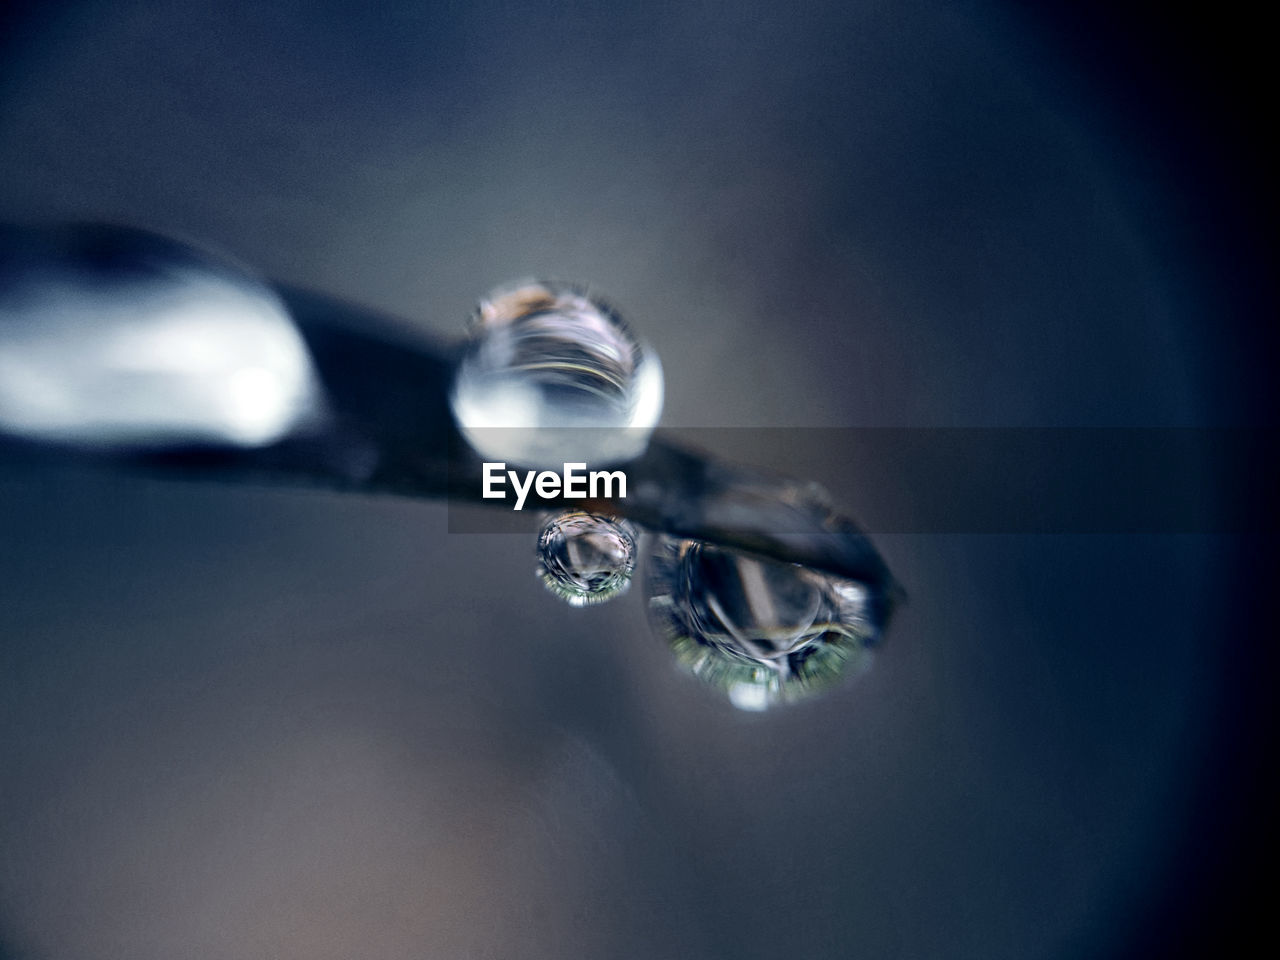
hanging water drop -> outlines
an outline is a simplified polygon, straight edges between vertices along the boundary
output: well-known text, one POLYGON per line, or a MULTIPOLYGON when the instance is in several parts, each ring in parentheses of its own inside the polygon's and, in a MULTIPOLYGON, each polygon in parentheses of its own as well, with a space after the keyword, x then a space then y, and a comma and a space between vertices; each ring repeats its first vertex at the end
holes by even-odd
POLYGON ((636 529, 627 521, 576 511, 553 516, 544 525, 538 537, 538 575, 548 590, 575 606, 602 603, 628 590, 636 558, 636 529))
POLYGON ((454 417, 465 439, 483 459, 545 469, 560 469, 565 462, 582 462, 594 466, 621 463, 641 455, 660 416, 663 399, 663 376, 656 353, 635 337, 613 308, 571 285, 531 282, 496 292, 480 303, 472 322, 472 339, 459 364, 450 399, 454 417))
POLYGON ((694 540, 660 536, 650 559, 649 589, 651 613, 681 666, 724 693, 738 709, 761 711, 779 702, 804 698, 869 665, 870 651, 881 631, 879 608, 867 586, 794 563, 786 563, 694 540))

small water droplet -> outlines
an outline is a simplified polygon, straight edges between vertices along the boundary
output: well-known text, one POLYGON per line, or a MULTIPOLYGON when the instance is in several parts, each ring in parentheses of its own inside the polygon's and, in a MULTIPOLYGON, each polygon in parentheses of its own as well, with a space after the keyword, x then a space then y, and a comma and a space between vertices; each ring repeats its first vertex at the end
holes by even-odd
POLYGON ((726 695, 733 705, 744 710, 763 710, 779 702, 805 698, 870 665, 870 651, 881 630, 867 586, 794 563, 786 563, 694 540, 663 536, 657 538, 650 560, 649 589, 651 614, 682 666, 726 695))
POLYGON ((593 466, 624 462, 641 455, 660 416, 663 398, 663 376, 657 354, 634 336, 619 315, 602 301, 571 285, 531 282, 494 293, 481 302, 473 319, 473 337, 459 365, 451 395, 452 411, 463 435, 483 459, 557 470, 566 462, 585 462, 593 466))
POLYGON ((548 590, 575 606, 602 603, 628 590, 635 564, 637 531, 626 521, 573 510, 547 519, 538 537, 538 575, 548 590))

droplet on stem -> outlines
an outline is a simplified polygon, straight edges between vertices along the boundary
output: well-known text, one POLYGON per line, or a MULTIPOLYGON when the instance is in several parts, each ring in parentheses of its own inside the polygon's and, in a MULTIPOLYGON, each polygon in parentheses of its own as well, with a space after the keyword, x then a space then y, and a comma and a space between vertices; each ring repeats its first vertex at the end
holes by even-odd
POLYGON ((624 462, 641 455, 660 416, 663 398, 662 370, 655 352, 635 337, 614 309, 576 286, 535 281, 495 292, 479 304, 472 323, 472 339, 459 364, 449 401, 463 436, 483 459, 558 471, 565 462, 583 462, 593 466, 624 462))
POLYGON ((805 698, 870 665, 870 652, 881 632, 867 586, 797 564, 786 563, 694 540, 658 536, 650 560, 649 589, 651 614, 683 667, 725 694, 734 706, 746 710, 763 710, 777 703, 805 698))
POLYGON ((552 517, 544 525, 538 537, 538 575, 548 590, 575 606, 602 603, 627 591, 635 564, 637 531, 626 521, 583 512, 574 511, 552 517))

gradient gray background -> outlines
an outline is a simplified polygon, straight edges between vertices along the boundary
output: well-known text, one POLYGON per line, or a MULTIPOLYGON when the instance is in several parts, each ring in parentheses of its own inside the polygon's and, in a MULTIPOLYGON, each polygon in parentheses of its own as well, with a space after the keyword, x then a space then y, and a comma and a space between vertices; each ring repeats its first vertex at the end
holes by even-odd
MULTIPOLYGON (((760 716, 737 713, 676 672, 644 620, 643 589, 600 609, 568 610, 532 578, 532 537, 448 536, 443 504, 4 472, 0 486, 0 951, 37 958, 799 957, 1079 957, 1139 941, 1185 852, 1242 635, 1225 621, 1235 544, 1214 536, 896 536, 877 541, 912 596, 871 673, 824 700, 760 716)), ((455 336, 477 294, 527 274, 587 280, 609 295, 662 354, 668 379, 666 423, 679 427, 1215 425, 1239 413, 1218 403, 1235 345, 1188 245, 1190 206, 1170 190, 1157 145, 1135 145, 1119 113, 1045 38, 1002 7, 935 3, 579 5, 294 3, 68 5, 39 23, 10 59, 0 110, 0 213, 5 219, 94 218, 144 225, 211 242, 277 279, 325 290, 455 336)), ((816 450, 811 463, 772 464, 821 481, 856 511, 877 501, 844 451, 816 450)), ((769 465, 772 451, 722 451, 769 465)))

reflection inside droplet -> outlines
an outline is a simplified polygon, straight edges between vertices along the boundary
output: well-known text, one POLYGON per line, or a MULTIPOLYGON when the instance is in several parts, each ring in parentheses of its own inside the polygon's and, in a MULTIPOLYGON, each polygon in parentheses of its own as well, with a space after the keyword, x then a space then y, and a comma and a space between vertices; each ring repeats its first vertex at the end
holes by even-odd
POLYGON ((762 710, 779 702, 803 698, 865 668, 882 626, 867 586, 796 564, 786 563, 694 540, 658 536, 650 558, 649 589, 651 614, 682 666, 723 693, 740 710, 762 710))
POLYGON ((575 286, 532 282, 494 294, 481 303, 473 320, 473 338, 460 363, 450 398, 453 412, 463 435, 483 459, 558 470, 567 461, 600 465, 623 462, 642 454, 662 412, 663 376, 656 354, 636 338, 614 310, 575 286))
POLYGON ((633 526, 625 521, 583 512, 574 511, 552 517, 544 525, 538 537, 538 575, 548 590, 575 606, 602 603, 627 591, 635 564, 637 535, 633 526))

